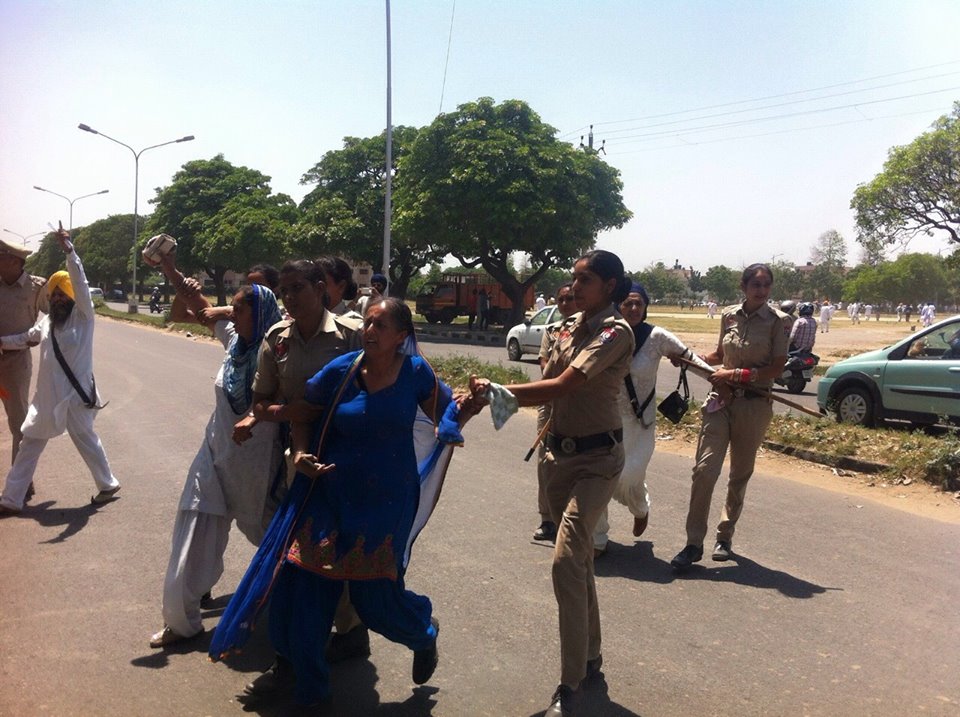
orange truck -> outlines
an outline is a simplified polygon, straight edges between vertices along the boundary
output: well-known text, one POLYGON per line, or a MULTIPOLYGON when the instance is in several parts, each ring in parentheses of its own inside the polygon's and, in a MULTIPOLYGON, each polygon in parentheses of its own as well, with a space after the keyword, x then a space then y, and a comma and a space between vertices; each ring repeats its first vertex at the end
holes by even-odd
MULTIPOLYGON (((458 316, 468 316, 468 301, 474 291, 486 290, 490 307, 488 317, 489 323, 501 323, 509 317, 513 307, 511 300, 498 283, 492 280, 488 275, 479 273, 473 274, 450 273, 443 275, 440 281, 427 283, 416 297, 416 311, 432 324, 437 323, 450 324, 458 316)), ((523 301, 523 310, 534 304, 534 290, 532 285, 526 289, 523 301)))

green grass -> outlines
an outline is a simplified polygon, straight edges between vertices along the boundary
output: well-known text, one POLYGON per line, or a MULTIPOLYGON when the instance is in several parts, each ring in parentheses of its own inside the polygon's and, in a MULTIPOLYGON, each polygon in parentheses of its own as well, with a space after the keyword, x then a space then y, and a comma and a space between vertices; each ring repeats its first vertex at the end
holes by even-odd
POLYGON ((481 376, 499 384, 523 383, 530 382, 527 374, 519 368, 511 367, 505 367, 499 364, 490 364, 473 357, 461 355, 453 355, 446 357, 433 359, 429 361, 441 379, 454 389, 466 389, 471 375, 481 376))
POLYGON ((168 322, 166 313, 159 315, 139 313, 133 314, 112 309, 100 302, 95 302, 95 309, 98 314, 119 320, 150 326, 161 329, 167 329, 184 333, 188 332, 198 335, 213 337, 211 330, 198 324, 168 322))

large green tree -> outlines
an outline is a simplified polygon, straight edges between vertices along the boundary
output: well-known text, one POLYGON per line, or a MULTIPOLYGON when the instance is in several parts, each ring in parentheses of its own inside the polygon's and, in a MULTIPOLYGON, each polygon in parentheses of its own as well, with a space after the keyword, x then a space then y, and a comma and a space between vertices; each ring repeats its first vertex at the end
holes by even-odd
MULTIPOLYGON (((368 138, 346 137, 343 141, 343 148, 326 153, 301 179, 301 185, 316 185, 301 201, 302 218, 295 234, 294 250, 306 255, 331 254, 381 267, 383 254, 386 172, 386 132, 368 138)), ((410 282, 423 266, 442 259, 445 252, 437 252, 427 234, 409 234, 393 224, 391 228, 390 295, 405 297, 410 282)), ((392 162, 394 169, 413 143, 418 131, 414 127, 396 126, 392 133, 392 162)), ((404 177, 394 172, 394 192, 404 177)))
POLYGON ((244 270, 251 264, 263 261, 276 263, 286 251, 286 243, 298 215, 295 203, 287 195, 271 193, 269 177, 256 170, 231 164, 220 154, 209 160, 196 160, 186 163, 174 176, 169 186, 157 190, 157 196, 150 201, 157 207, 146 223, 144 236, 164 231, 178 239, 178 265, 188 271, 204 270, 215 283, 219 303, 225 303, 224 274, 229 270, 244 270))
POLYGON ((125 286, 130 277, 132 249, 133 214, 116 214, 94 222, 75 232, 75 243, 79 254, 82 258, 86 274, 91 285, 101 284, 108 287, 118 283, 125 286))
POLYGON ((940 234, 960 244, 960 102, 956 102, 951 113, 939 118, 928 131, 918 137, 909 144, 892 148, 881 172, 872 181, 858 186, 850 203, 855 212, 861 241, 878 238, 888 243, 908 240, 919 233, 940 234))
POLYGON ((633 275, 644 288, 651 300, 657 299, 676 303, 685 295, 687 288, 686 282, 677 274, 667 268, 663 262, 657 262, 650 265, 643 270, 633 275))
POLYGON ((940 306, 953 296, 948 268, 940 257, 931 254, 912 253, 899 256, 896 260, 883 263, 875 267, 862 265, 843 286, 843 298, 848 301, 861 300, 870 303, 881 301, 892 303, 916 303, 920 301, 933 301, 940 306))
POLYGON ((519 321, 522 316, 524 292, 552 266, 568 267, 579 254, 593 246, 598 232, 623 225, 632 216, 622 202, 620 173, 594 154, 580 151, 556 138, 556 131, 544 122, 526 103, 515 99, 496 104, 489 98, 482 98, 441 115, 419 133, 409 153, 401 159, 398 170, 397 225, 406 236, 424 236, 468 267, 481 267, 499 282, 513 304, 511 320, 519 321), (514 274, 511 254, 518 251, 528 254, 532 273, 521 279, 514 274))
POLYGON ((705 289, 709 294, 711 298, 715 298, 719 304, 729 304, 734 302, 740 297, 740 273, 723 265, 718 265, 709 268, 703 277, 703 284, 705 289))
POLYGON ((49 277, 52 273, 65 268, 64 254, 54 233, 50 232, 43 237, 37 249, 27 257, 25 264, 25 270, 31 274, 43 277, 49 277))

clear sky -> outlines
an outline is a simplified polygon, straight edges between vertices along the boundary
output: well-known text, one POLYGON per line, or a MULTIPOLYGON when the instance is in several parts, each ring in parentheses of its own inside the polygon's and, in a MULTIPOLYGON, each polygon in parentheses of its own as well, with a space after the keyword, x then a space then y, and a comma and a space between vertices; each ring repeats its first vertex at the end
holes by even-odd
MULTIPOLYGON (((597 244, 620 254, 629 270, 675 260, 698 269, 776 259, 805 262, 819 233, 836 228, 848 239, 851 264, 859 257, 850 202, 853 189, 879 172, 891 146, 908 143, 960 99, 960 3, 955 0, 857 0, 740 2, 456 0, 392 0, 393 124, 423 126, 443 111, 482 96, 526 100, 564 139, 576 143, 592 122, 597 144, 606 139, 607 160, 622 172, 625 202, 635 215, 623 229, 601 235, 597 244)), ((72 198, 107 188, 111 192, 75 202, 74 225, 133 210, 134 161, 129 150, 76 128, 82 122, 138 149, 193 133, 197 140, 147 151, 140 160, 140 209, 185 161, 222 154, 230 161, 271 175, 273 189, 302 199, 301 175, 347 136, 373 136, 385 128, 385 13, 383 0, 202 0, 0 0, 0 227, 25 235, 47 230, 47 221, 68 220, 68 202, 32 188, 36 184, 72 198)), ((944 239, 919 239, 910 249, 935 252, 952 248, 944 239)))

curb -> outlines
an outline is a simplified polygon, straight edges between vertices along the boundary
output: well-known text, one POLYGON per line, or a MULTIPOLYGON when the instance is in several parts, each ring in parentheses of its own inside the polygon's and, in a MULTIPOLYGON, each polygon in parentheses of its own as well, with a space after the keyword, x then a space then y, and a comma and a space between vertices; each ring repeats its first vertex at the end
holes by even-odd
POLYGON ((442 339, 449 342, 465 344, 500 345, 505 345, 505 333, 497 331, 472 331, 461 329, 418 324, 416 328, 417 339, 442 339))
POLYGON ((770 441, 764 441, 762 447, 787 455, 824 465, 862 473, 877 474, 888 470, 890 466, 841 456, 832 456, 806 449, 785 445, 770 441))

